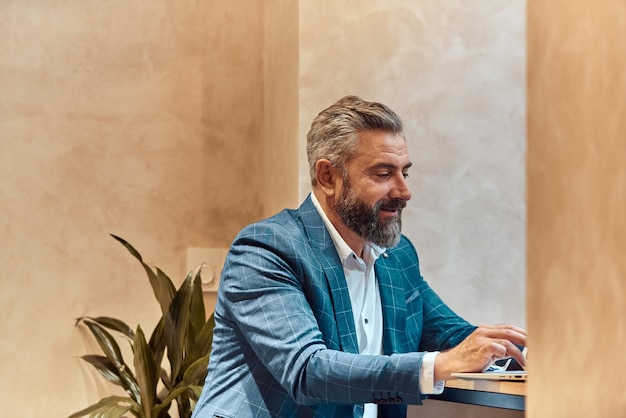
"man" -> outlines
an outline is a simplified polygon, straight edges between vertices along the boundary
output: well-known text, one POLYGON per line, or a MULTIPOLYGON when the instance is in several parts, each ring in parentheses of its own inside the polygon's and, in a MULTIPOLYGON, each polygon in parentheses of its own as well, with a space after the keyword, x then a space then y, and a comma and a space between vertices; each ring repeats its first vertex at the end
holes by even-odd
POLYGON ((406 417, 406 404, 420 404, 425 395, 443 391, 443 382, 454 372, 481 371, 495 359, 511 356, 524 365, 524 358, 516 345, 525 345, 526 331, 512 326, 472 326, 447 307, 421 277, 416 250, 401 232, 401 213, 411 195, 406 180, 411 164, 399 117, 385 105, 347 96, 320 113, 313 122, 307 138, 307 150, 313 191, 297 210, 284 210, 270 219, 248 226, 235 238, 223 269, 215 312, 216 323, 207 379, 193 416, 197 418, 231 417, 406 417))

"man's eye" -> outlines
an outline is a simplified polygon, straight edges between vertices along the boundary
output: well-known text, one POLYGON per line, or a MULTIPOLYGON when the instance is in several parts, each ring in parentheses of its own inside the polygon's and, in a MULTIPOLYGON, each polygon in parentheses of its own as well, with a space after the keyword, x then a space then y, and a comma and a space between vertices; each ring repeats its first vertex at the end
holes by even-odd
POLYGON ((407 172, 405 172, 404 171, 403 176, 405 179, 408 178, 409 178, 409 173, 407 172))
POLYGON ((378 173, 377 176, 378 177, 382 179, 385 179, 390 177, 390 174, 388 173, 378 173))

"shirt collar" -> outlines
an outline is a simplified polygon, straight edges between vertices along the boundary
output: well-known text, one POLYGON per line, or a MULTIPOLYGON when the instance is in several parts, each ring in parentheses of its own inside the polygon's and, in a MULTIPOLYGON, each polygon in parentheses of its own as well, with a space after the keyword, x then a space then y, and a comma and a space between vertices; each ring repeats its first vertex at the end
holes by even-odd
MULTIPOLYGON (((349 256, 353 255, 357 256, 341 236, 327 216, 315 195, 315 193, 311 193, 311 199, 313 204, 320 215, 334 243, 341 261, 344 266, 346 261, 349 256)), ((380 255, 386 251, 386 249, 370 242, 366 242, 363 250, 364 258, 367 259, 368 255, 372 262, 376 260, 380 255)))

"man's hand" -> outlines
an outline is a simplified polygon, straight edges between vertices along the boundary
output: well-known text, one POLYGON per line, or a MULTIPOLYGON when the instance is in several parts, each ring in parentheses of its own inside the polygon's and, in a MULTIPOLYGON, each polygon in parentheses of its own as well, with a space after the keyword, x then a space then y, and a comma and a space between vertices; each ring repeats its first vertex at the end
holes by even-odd
POLYGON ((526 360, 517 345, 526 346, 527 331, 521 328, 509 325, 482 325, 457 346, 449 350, 438 354, 435 361, 434 381, 443 381, 449 379, 452 373, 459 372, 476 372, 481 371, 490 365, 493 361, 512 356, 525 368, 526 360))

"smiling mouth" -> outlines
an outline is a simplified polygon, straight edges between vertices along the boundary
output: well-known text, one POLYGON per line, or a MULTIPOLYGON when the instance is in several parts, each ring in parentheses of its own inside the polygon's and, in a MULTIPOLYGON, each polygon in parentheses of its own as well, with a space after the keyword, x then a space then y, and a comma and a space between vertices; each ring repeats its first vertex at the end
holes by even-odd
POLYGON ((379 211, 379 216, 383 219, 388 219, 386 220, 400 218, 402 212, 402 208, 392 208, 386 207, 388 208, 380 208, 379 211))
POLYGON ((392 200, 386 205, 380 207, 379 210, 383 212, 390 213, 400 213, 406 206, 406 202, 401 200, 392 200))

